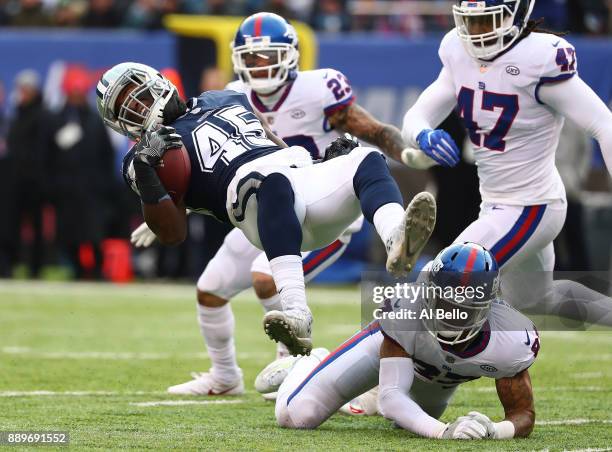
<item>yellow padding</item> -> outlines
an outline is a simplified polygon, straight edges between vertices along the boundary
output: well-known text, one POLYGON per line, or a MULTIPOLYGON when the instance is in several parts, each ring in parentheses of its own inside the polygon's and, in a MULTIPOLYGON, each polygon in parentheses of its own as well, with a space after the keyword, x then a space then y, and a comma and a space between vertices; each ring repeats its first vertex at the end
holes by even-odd
MULTIPOLYGON (((169 15, 164 18, 164 24, 167 29, 180 36, 208 38, 215 41, 217 48, 217 65, 231 77, 233 71, 230 45, 240 24, 244 19, 243 17, 229 16, 183 15, 169 15)), ((299 66, 301 70, 310 70, 315 68, 318 48, 315 34, 309 26, 301 22, 291 21, 298 35, 300 55, 300 61, 299 66)))

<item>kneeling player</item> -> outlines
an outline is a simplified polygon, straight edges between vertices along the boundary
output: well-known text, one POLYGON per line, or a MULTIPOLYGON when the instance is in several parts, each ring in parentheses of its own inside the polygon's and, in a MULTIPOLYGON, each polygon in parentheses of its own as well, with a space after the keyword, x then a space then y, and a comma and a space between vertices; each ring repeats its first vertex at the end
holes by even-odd
MULTIPOLYGON (((498 298, 498 267, 491 253, 476 243, 453 244, 440 252, 422 275, 421 296, 413 300, 399 299, 388 302, 381 319, 373 323, 321 360, 317 358, 317 353, 297 360, 278 390, 275 415, 280 426, 291 428, 316 428, 346 403, 379 384, 378 405, 381 413, 400 427, 422 436, 431 438, 464 439, 527 437, 533 429, 535 417, 532 389, 528 369, 535 359, 539 348, 538 334, 531 321, 498 298), (458 385, 483 376, 495 378, 498 395, 505 412, 505 420, 494 424, 485 414, 471 412, 448 424, 439 421, 458 385), (391 320, 393 313, 415 311, 417 320, 391 320), (450 290, 463 296, 443 297, 450 290), (431 313, 444 313, 439 319, 431 313), (431 314, 419 320, 423 312, 431 314), (476 296, 467 296, 471 290, 476 296)), ((257 377, 259 381, 279 379, 272 364, 257 377)))

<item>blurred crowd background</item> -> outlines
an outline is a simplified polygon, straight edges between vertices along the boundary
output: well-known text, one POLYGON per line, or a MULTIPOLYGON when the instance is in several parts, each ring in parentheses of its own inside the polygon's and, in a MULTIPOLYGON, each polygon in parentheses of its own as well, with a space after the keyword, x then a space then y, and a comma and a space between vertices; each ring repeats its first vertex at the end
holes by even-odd
MULTIPOLYGON (((303 21, 318 31, 331 33, 353 31, 416 34, 449 28, 452 20, 448 14, 450 1, 446 0, 271 0, 0 0, 0 25, 16 27, 66 27, 125 28, 151 30, 163 28, 162 17, 168 14, 248 15, 260 11, 274 12, 284 17, 303 21)), ((549 25, 555 29, 599 35, 612 33, 612 0, 538 0, 532 18, 544 17, 549 25)))
MULTIPOLYGON (((129 281, 135 278, 180 278, 194 280, 215 252, 229 228, 196 214, 190 217, 190 234, 186 243, 176 248, 133 249, 128 242, 130 232, 141 223, 139 200, 125 187, 120 174, 121 160, 131 143, 106 129, 99 119, 93 101, 93 86, 104 68, 90 68, 72 61, 43 73, 29 67, 20 67, 13 80, 0 80, 0 189, 3 195, 0 225, 0 277, 49 278, 129 281)), ((322 37, 332 34, 375 35, 382 45, 434 34, 436 43, 443 32, 453 27, 449 1, 331 0, 69 0, 0 0, 0 27, 5 30, 54 34, 59 28, 73 28, 84 35, 90 30, 131 29, 144 34, 164 30, 163 16, 173 13, 242 16, 259 11, 269 11, 307 23, 322 37)), ((594 164, 593 142, 573 125, 567 123, 558 154, 558 166, 568 189, 569 209, 566 226, 557 243, 557 268, 579 270, 609 268, 609 246, 602 260, 591 257, 584 237, 590 236, 596 244, 599 237, 607 236, 612 219, 609 177, 601 162, 594 164), (585 218, 585 199, 604 207, 585 218)), ((392 169, 406 196, 425 187, 437 194, 440 214, 431 251, 446 245, 477 216, 479 201, 476 171, 466 146, 463 162, 454 170, 435 168, 422 175, 394 164, 392 169)), ((612 46, 612 39, 604 37, 612 32, 612 0, 538 0, 532 18, 545 18, 547 27, 602 41, 604 46, 612 46)), ((381 264, 385 253, 367 226, 354 240, 342 263, 320 276, 329 282, 357 281, 364 266, 381 264)), ((202 69, 198 85, 186 94, 221 88, 229 81, 228 75, 212 65, 202 69)), ((456 116, 451 115, 443 125, 459 143, 465 142, 465 133, 456 116)), ((368 98, 375 107, 385 102, 385 93, 373 90, 368 98)), ((181 76, 177 70, 167 68, 165 72, 183 92, 181 76)), ((399 124, 401 117, 397 113, 381 119, 399 124)), ((432 80, 436 72, 427 73, 425 80, 432 80)))

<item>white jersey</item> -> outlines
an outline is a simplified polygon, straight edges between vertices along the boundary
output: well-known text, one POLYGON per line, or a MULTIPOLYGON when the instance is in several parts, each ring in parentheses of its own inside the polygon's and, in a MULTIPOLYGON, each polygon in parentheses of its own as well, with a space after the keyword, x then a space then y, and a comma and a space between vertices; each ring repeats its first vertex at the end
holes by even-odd
POLYGON ((451 75, 457 97, 458 111, 464 122, 474 147, 482 198, 485 202, 519 205, 530 205, 541 204, 565 198, 565 191, 555 164, 555 153, 564 119, 540 101, 538 92, 542 84, 566 80, 576 74, 576 56, 574 47, 564 39, 551 34, 533 32, 513 47, 490 62, 478 61, 468 55, 456 31, 452 30, 442 40, 439 51, 442 62, 451 75))
POLYGON ((301 146, 307 149, 315 160, 323 158, 325 149, 340 134, 331 127, 327 118, 335 112, 353 103, 355 98, 347 78, 341 72, 331 69, 319 69, 308 71, 297 71, 297 77, 288 86, 283 94, 274 106, 267 108, 250 88, 240 80, 229 83, 226 88, 246 94, 252 106, 261 113, 274 133, 281 138, 290 146, 301 146))
MULTIPOLYGON (((263 115, 272 131, 290 146, 300 146, 306 149, 314 159, 320 159, 324 157, 325 148, 340 135, 329 123, 328 118, 334 113, 352 104, 356 100, 348 80, 342 73, 333 69, 319 69, 308 71, 298 71, 295 79, 290 83, 274 106, 267 108, 252 89, 239 79, 229 83, 225 88, 246 94, 251 105, 263 115)), ((342 237, 343 241, 351 234, 360 230, 363 223, 363 215, 346 230, 342 237)))
MULTIPOLYGON (((385 318, 379 320, 383 333, 393 339, 411 356, 414 363, 415 375, 421 380, 451 387, 483 376, 497 379, 513 376, 530 366, 535 359, 540 347, 539 335, 531 321, 521 313, 502 301, 494 301, 488 317, 481 333, 467 349, 460 353, 453 351, 447 346, 438 342, 422 325, 422 320, 392 320, 385 318)), ((392 310, 405 309, 415 310, 415 305, 408 300, 401 300, 392 310)))

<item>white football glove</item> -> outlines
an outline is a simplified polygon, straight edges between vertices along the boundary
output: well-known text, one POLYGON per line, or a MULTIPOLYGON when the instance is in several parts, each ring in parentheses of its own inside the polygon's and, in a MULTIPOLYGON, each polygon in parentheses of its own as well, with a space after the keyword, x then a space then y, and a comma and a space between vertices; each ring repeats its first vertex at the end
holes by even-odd
POLYGON ((492 421, 485 415, 476 411, 472 411, 468 413, 468 417, 479 423, 486 429, 487 433, 486 438, 492 439, 497 437, 496 433, 497 433, 495 425, 493 421, 492 421))
POLYGON ((147 225, 146 222, 144 222, 139 226, 131 233, 130 240, 132 244, 136 247, 148 247, 156 240, 156 236, 147 225))
POLYGON ((441 437, 443 439, 465 439, 469 440, 486 438, 487 432, 486 428, 479 422, 468 416, 462 416, 452 423, 448 424, 441 437))

